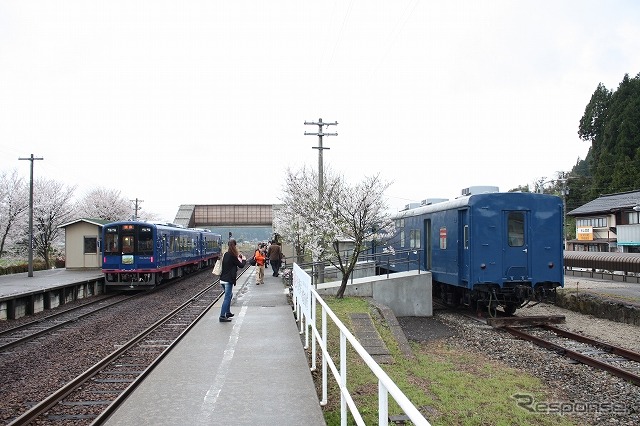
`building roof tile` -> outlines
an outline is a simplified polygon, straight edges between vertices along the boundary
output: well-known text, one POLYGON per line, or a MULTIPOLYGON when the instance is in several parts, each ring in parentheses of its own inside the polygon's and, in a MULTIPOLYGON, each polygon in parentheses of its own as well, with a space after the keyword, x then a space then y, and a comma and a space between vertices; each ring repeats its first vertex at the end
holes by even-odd
POLYGON ((603 195, 598 198, 587 203, 567 213, 568 216, 577 216, 604 213, 609 213, 620 210, 633 208, 635 206, 640 204, 640 190, 603 195))

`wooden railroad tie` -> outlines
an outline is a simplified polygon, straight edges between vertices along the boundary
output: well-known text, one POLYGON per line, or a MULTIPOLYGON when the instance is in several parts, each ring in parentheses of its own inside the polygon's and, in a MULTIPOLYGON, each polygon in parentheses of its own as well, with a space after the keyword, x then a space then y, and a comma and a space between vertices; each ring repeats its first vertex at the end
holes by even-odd
POLYGON ((487 324, 493 327, 518 326, 532 326, 548 324, 559 324, 567 322, 565 316, 554 315, 552 316, 532 316, 493 318, 489 318, 486 320, 487 324))

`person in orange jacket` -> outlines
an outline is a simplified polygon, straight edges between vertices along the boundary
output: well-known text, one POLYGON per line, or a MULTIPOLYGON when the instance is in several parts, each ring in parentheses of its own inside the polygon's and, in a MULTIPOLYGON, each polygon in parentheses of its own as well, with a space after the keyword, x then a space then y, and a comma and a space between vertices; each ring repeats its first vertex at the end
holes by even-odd
POLYGON ((264 243, 260 243, 257 249, 254 254, 256 262, 256 268, 258 269, 256 279, 256 285, 264 284, 265 265, 266 257, 266 249, 264 243))

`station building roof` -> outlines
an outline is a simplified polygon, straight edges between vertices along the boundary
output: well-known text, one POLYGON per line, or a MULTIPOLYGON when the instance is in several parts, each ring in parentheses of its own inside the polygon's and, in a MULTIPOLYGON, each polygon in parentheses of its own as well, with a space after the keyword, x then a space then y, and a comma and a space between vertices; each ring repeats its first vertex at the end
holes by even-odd
POLYGON ((113 221, 100 219, 88 218, 80 218, 67 223, 62 224, 57 227, 60 228, 65 228, 72 225, 82 222, 83 222, 95 225, 99 227, 101 227, 106 224, 107 224, 113 221))
POLYGON ((567 213, 568 216, 580 216, 598 214, 609 214, 617 211, 624 210, 633 209, 636 205, 640 205, 640 190, 603 195, 567 213))

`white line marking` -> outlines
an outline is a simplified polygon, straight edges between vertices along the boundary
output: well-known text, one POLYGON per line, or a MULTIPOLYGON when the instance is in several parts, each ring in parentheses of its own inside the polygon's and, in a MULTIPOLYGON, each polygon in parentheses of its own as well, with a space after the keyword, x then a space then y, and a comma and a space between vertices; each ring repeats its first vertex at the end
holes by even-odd
POLYGON ((247 306, 243 305, 239 313, 234 318, 233 328, 230 334, 228 343, 225 348, 223 358, 220 364, 215 378, 204 398, 201 409, 202 424, 207 424, 206 420, 210 418, 215 409, 215 405, 225 383, 227 375, 229 371, 231 362, 235 353, 235 349, 238 343, 240 330, 247 310, 247 306))

